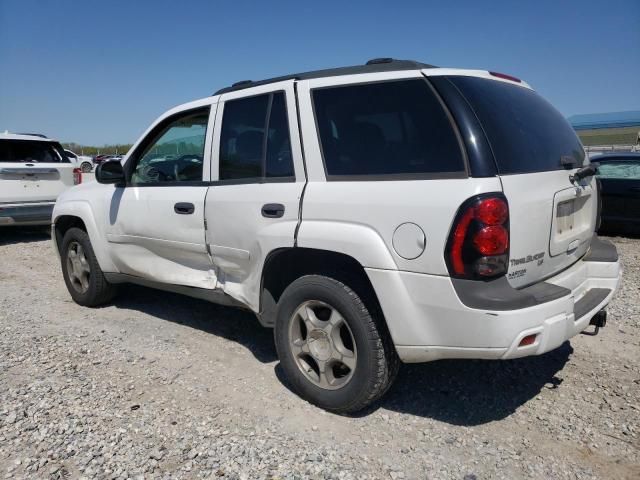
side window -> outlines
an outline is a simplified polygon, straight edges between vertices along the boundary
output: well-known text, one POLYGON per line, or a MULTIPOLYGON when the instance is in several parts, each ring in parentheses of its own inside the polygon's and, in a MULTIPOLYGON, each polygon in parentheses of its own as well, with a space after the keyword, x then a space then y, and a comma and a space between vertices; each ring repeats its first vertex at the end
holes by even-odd
POLYGON ((171 182, 201 181, 202 177, 206 131, 209 115, 209 108, 187 112, 177 117, 173 117, 157 131, 152 133, 150 142, 145 145, 140 155, 134 154, 134 159, 135 164, 131 178, 131 183, 136 184, 171 182))
POLYGON ((404 175, 457 174, 465 172, 463 156, 456 134, 441 104, 424 80, 418 79, 315 89, 313 95, 314 108, 327 175, 349 176, 358 175, 404 175))
POLYGON ((291 149, 288 120, 284 94, 280 92, 273 95, 273 98, 268 126, 268 135, 266 151, 266 156, 265 177, 294 177, 293 161, 291 149))
POLYGON ((66 150, 65 151, 66 154, 69 158, 76 159, 77 157, 73 152, 66 150))
POLYGON ((604 179, 619 179, 640 180, 640 161, 625 161, 619 162, 601 163, 598 169, 597 176, 604 179))
POLYGON ((225 102, 222 124, 220 147, 220 180, 239 179, 259 179, 263 177, 275 178, 282 177, 292 177, 294 173, 290 144, 289 130, 284 92, 279 92, 225 102))

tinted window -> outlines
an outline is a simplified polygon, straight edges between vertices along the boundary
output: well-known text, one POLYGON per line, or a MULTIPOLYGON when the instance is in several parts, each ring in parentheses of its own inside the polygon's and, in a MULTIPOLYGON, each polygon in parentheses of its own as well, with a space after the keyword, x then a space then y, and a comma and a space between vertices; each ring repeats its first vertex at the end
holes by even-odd
POLYGON ((411 80, 318 89, 313 92, 313 101, 327 175, 439 174, 464 171, 464 161, 456 135, 443 108, 425 81, 417 79, 411 80))
POLYGON ((53 163, 68 162, 68 160, 59 144, 41 141, 23 140, 0 140, 0 162, 46 163, 53 163))
POLYGON ((549 103, 535 92, 527 88, 503 82, 473 77, 451 77, 451 81, 455 84, 472 106, 486 133, 494 153, 499 174, 511 174, 557 170, 564 168, 560 160, 573 160, 576 167, 582 166, 585 157, 583 148, 573 129, 563 116, 549 103))
POLYGON ((600 163, 597 176, 607 179, 619 179, 640 180, 640 160, 636 161, 629 161, 600 163))
POLYGON ((287 115, 284 93, 269 94, 228 101, 224 107, 220 151, 220 180, 251 178, 293 176, 293 171, 287 115))
POLYGON ((209 112, 209 108, 205 110, 193 111, 178 117, 174 117, 158 131, 151 134, 151 140, 143 150, 142 154, 138 157, 131 180, 135 184, 165 182, 202 181, 204 149, 209 112))
POLYGON ((262 173, 262 164, 264 137, 264 130, 269 99, 269 94, 225 102, 221 135, 220 156, 220 179, 231 179, 261 177, 262 173))
POLYGON ((268 128, 268 133, 265 172, 265 177, 290 177, 294 176, 293 162, 292 158, 290 140, 288 121, 284 93, 275 93, 273 97, 268 128))
POLYGON ((70 158, 74 158, 73 159, 77 158, 77 154, 76 156, 73 152, 66 150, 65 151, 66 155, 70 158))

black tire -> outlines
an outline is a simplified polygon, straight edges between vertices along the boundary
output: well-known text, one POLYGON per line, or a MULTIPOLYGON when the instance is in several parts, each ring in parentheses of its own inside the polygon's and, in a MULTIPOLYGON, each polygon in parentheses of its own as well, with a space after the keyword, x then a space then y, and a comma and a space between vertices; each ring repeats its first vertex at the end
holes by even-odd
POLYGON ((83 162, 81 165, 81 169, 83 173, 88 173, 92 171, 92 167, 91 163, 87 162, 83 162))
POLYGON ((371 307, 371 311, 360 296, 352 288, 333 278, 320 275, 307 275, 297 279, 286 288, 278 302, 274 335, 278 355, 283 370, 293 390, 306 400, 324 409, 338 413, 352 413, 361 410, 377 400, 388 390, 395 378, 399 367, 399 361, 381 314, 371 301, 367 302, 371 307), (324 303, 337 310, 348 326, 355 342, 357 353, 354 370, 350 379, 344 386, 334 390, 324 389, 312 382, 301 370, 292 350, 290 339, 289 326, 295 313, 301 305, 309 301, 316 301, 324 303))
POLYGON ((64 236, 61 247, 61 265, 66 286, 71 296, 76 303, 83 306, 94 307, 104 304, 113 298, 116 293, 116 287, 107 282, 97 260, 88 235, 84 230, 75 227, 69 229, 64 236), (70 254, 70 245, 81 245, 90 272, 88 276, 88 288, 84 291, 79 291, 73 282, 70 276, 68 259, 70 254))

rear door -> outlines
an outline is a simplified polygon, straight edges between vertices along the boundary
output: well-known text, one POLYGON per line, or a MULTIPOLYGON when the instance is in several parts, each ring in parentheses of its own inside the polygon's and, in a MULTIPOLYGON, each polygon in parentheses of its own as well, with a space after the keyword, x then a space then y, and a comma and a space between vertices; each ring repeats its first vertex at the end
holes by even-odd
POLYGON ((515 82, 469 76, 451 76, 450 80, 468 101, 482 125, 494 155, 499 176, 510 210, 510 263, 508 277, 511 284, 516 287, 532 284, 565 269, 583 256, 589 247, 596 223, 597 201, 595 178, 590 177, 574 184, 569 177, 587 162, 583 148, 573 129, 558 111, 534 91, 515 82))
POLYGON ((212 255, 221 288, 224 292, 256 309, 258 308, 262 267, 267 255, 276 248, 292 247, 299 218, 300 201, 305 182, 305 177, 297 125, 295 94, 293 80, 223 94, 219 102, 213 146, 212 167, 212 184, 206 198, 207 243, 212 255))
POLYGON ((74 185, 74 164, 70 163, 59 144, 50 141, 21 139, 0 139, 0 203, 6 204, 55 202, 58 195, 66 189, 74 185))

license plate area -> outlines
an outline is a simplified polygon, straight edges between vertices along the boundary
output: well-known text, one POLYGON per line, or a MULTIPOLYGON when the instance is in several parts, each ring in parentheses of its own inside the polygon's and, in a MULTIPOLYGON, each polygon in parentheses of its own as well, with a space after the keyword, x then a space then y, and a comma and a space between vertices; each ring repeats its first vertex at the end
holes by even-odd
POLYGON ((556 234, 560 236, 569 232, 573 230, 574 224, 575 200, 569 200, 561 202, 557 205, 556 222, 556 234))
POLYGON ((551 257, 563 254, 575 254, 577 249, 579 254, 591 239, 595 225, 595 202, 592 187, 584 187, 580 189, 571 188, 559 191, 555 194, 554 199, 550 245, 550 252, 551 257))

